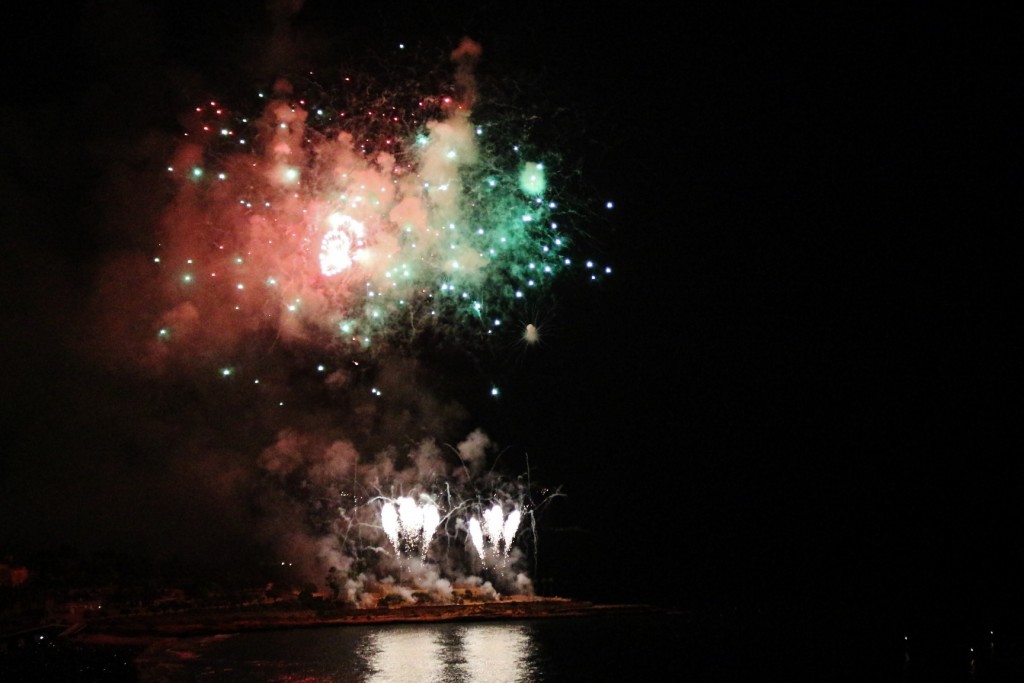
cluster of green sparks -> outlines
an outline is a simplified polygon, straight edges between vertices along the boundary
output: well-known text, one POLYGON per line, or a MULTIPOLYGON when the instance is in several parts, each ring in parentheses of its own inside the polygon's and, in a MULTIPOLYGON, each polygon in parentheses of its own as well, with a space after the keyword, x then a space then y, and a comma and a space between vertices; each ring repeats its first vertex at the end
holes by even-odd
POLYGON ((544 296, 556 279, 567 273, 595 282, 611 274, 611 268, 572 254, 573 232, 559 223, 574 213, 561 207, 551 179, 551 160, 511 137, 499 122, 473 121, 474 92, 455 85, 429 96, 401 92, 386 96, 345 77, 332 90, 280 81, 267 91, 254 93, 261 110, 251 117, 215 100, 197 105, 168 173, 176 183, 175 198, 165 220, 160 250, 152 259, 170 282, 174 306, 158 321, 157 338, 167 343, 192 332, 196 319, 221 329, 274 328, 281 336, 327 341, 333 349, 370 350, 377 344, 411 341, 426 330, 460 336, 514 335, 530 344, 537 340, 537 327, 519 313, 544 296))

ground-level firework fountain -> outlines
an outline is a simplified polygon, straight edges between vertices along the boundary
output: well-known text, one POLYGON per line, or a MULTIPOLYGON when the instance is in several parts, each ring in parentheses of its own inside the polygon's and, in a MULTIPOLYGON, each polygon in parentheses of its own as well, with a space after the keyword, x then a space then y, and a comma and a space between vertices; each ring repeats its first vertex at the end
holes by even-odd
POLYGON ((371 458, 361 458, 351 442, 339 440, 329 443, 288 431, 260 455, 259 462, 266 474, 263 497, 279 501, 274 510, 289 510, 275 519, 287 518, 282 540, 289 557, 307 556, 309 573, 327 577, 334 599, 366 607, 378 606, 384 600, 441 604, 455 602, 467 597, 494 599, 501 595, 532 595, 534 591, 528 565, 537 558, 537 512, 558 495, 557 491, 535 500, 527 480, 505 477, 486 467, 489 439, 478 430, 449 450, 427 439, 405 454, 389 448, 371 458))

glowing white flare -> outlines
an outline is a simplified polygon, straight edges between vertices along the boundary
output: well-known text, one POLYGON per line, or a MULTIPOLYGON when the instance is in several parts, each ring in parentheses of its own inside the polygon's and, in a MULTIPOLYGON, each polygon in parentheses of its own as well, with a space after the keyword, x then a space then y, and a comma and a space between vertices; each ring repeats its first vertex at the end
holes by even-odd
POLYGON ((384 530, 395 549, 400 551, 399 540, 399 524, 397 511, 392 503, 386 502, 383 507, 381 512, 382 524, 384 530))
POLYGON ((484 527, 485 533, 490 543, 494 550, 498 550, 498 544, 502 537, 502 533, 504 522, 504 516, 500 506, 496 504, 488 510, 484 512, 484 527))
POLYGON ((495 504, 483 513, 483 524, 475 517, 469 520, 468 526, 470 535, 482 559, 484 559, 485 540, 494 556, 508 556, 516 533, 521 522, 522 516, 520 509, 515 508, 506 518, 499 504, 495 504))
POLYGON ((441 521, 440 512, 436 505, 423 495, 424 502, 418 505, 412 497, 404 496, 392 502, 386 502, 382 508, 382 525, 398 554, 418 548, 421 555, 425 557, 430 543, 441 521))
POLYGON ((521 514, 519 510, 515 509, 509 515, 505 521, 502 531, 503 547, 504 554, 507 556, 511 548, 514 537, 518 529, 521 519, 521 514))
POLYGON ((423 517, 422 512, 413 499, 409 497, 402 497, 398 499, 398 506, 399 520, 401 531, 408 541, 414 542, 419 539, 422 532, 423 522, 423 517))
POLYGON ((326 276, 333 276, 347 269, 352 264, 351 251, 351 238, 347 233, 333 227, 324 237, 321 246, 320 260, 321 272, 326 276))
POLYGON ((474 517, 469 520, 468 527, 468 532, 480 558, 484 558, 484 543, 483 532, 481 528, 479 520, 474 517))
POLYGON ((337 212, 330 215, 327 220, 329 227, 322 240, 320 254, 320 265, 322 274, 329 277, 348 269, 353 263, 353 248, 365 234, 365 225, 349 216, 337 212))
POLYGON ((421 554, 425 556, 427 549, 440 522, 440 515, 436 506, 430 503, 426 503, 421 507, 422 513, 422 542, 421 554))

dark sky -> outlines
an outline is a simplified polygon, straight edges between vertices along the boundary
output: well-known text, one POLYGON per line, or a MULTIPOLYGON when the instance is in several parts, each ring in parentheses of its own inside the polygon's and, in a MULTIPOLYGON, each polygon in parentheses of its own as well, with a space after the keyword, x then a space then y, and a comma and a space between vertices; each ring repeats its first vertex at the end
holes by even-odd
POLYGON ((444 5, 406 15, 383 5, 360 9, 311 0, 287 22, 257 3, 79 3, 56 14, 32 9, 6 62, 2 112, 0 291, 3 295, 0 460, 0 551, 66 543, 97 547, 136 543, 222 546, 233 527, 197 540, 193 532, 226 511, 195 495, 195 475, 167 461, 179 432, 142 429, 158 412, 181 408, 183 421, 216 422, 209 395, 183 404, 95 362, 85 351, 107 256, 142 244, 159 202, 133 192, 133 181, 162 166, 154 139, 175 128, 178 115, 202 89, 269 72, 284 59, 352 59, 400 42, 444 54, 469 35, 484 46, 480 68, 491 78, 513 84, 539 111, 538 135, 576 165, 594 208, 610 198, 617 206, 594 222, 592 240, 617 273, 599 288, 562 291, 549 316, 554 335, 515 361, 503 402, 467 408, 565 493, 541 542, 556 591, 601 599, 658 599, 685 605, 734 597, 801 596, 915 608, 938 601, 960 611, 1020 603, 1024 556, 1018 540, 1024 497, 1016 391, 1020 349, 1009 332, 1019 304, 1011 294, 1019 252, 1009 247, 1010 204, 1021 183, 1020 160, 1003 154, 1021 135, 1001 101, 1020 84, 1009 71, 1018 50, 1006 30, 1017 18, 852 2, 815 10, 723 9, 718 2, 683 6, 672 18, 630 6, 574 12, 517 4, 444 5))

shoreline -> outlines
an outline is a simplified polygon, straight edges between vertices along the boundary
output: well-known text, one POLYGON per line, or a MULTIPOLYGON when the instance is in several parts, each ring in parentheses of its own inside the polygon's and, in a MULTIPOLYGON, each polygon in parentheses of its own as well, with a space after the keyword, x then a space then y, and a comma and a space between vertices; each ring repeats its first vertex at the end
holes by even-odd
POLYGON ((403 604, 390 607, 364 608, 330 604, 307 606, 292 602, 255 606, 250 609, 221 609, 199 610, 156 615, 128 615, 89 620, 70 638, 84 644, 129 644, 170 637, 206 636, 219 634, 291 628, 309 628, 337 626, 462 621, 473 621, 580 617, 612 613, 657 611, 653 607, 638 604, 610 605, 553 597, 516 598, 495 601, 432 605, 403 604))

